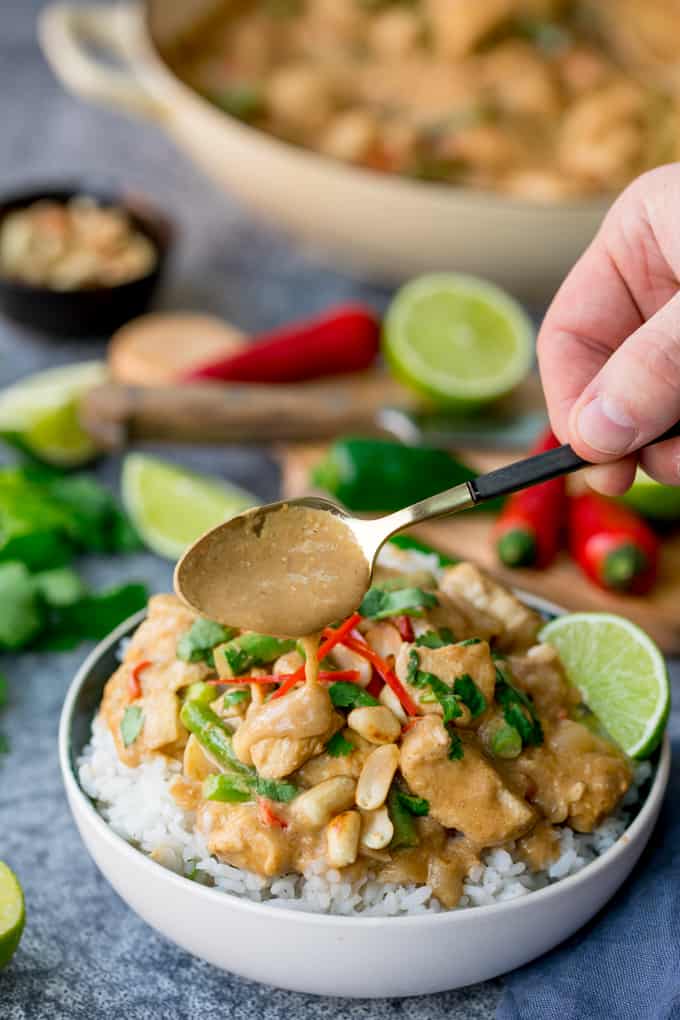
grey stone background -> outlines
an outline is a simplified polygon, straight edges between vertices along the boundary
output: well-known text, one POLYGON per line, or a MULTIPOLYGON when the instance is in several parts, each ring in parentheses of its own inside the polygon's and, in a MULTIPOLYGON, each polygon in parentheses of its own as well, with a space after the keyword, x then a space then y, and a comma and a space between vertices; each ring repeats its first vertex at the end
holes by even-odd
MULTIPOLYGON (((124 1017, 130 1020, 216 1020, 221 1017, 312 1020, 360 1020, 407 1015, 413 1020, 471 1020, 493 1016, 501 981, 418 1000, 353 1001, 327 1000, 273 990, 222 973, 170 945, 132 914, 105 882, 85 852, 69 814, 58 773, 56 738, 59 710, 70 679, 88 650, 84 647, 72 653, 7 657, 0 665, 11 681, 11 703, 1 722, 11 738, 11 753, 0 762, 0 856, 18 872, 26 892, 28 921, 22 944, 11 966, 0 973, 0 1020, 77 1020, 124 1017)), ((35 38, 35 22, 42 0, 0 0, 0 190, 75 174, 94 181, 132 187, 148 194, 177 220, 181 235, 159 304, 169 308, 193 308, 221 313, 247 331, 266 328, 292 316, 315 312, 334 300, 360 296, 381 308, 387 295, 332 272, 254 221, 245 211, 215 190, 153 126, 90 107, 63 93, 42 59, 35 38)), ((50 341, 0 320, 0 386, 47 365, 102 355, 101 344, 50 341)), ((276 498, 279 478, 275 462, 265 450, 212 449, 170 452, 185 463, 214 472, 252 489, 262 500, 276 498)), ((101 586, 125 579, 144 579, 153 591, 170 588, 171 566, 149 554, 117 560, 88 561, 82 568, 92 582, 101 586)), ((97 469, 115 487, 120 466, 113 458, 97 469)))

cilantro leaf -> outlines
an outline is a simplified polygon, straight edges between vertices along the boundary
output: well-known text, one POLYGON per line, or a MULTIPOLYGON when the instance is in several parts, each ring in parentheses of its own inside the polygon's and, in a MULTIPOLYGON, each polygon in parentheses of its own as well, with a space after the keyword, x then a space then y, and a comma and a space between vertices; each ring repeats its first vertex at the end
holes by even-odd
POLYGON ((470 637, 472 638, 465 639, 457 643, 460 647, 473 646, 481 643, 481 639, 477 637, 470 637))
POLYGON ((434 674, 422 671, 418 668, 419 664, 419 657, 417 651, 412 650, 409 655, 408 663, 407 682, 417 689, 429 690, 442 708, 444 725, 461 716, 462 712, 455 691, 434 674))
POLYGON ((348 756, 354 752, 355 748, 351 741, 347 740, 341 732, 337 732, 328 742, 326 746, 326 752, 335 758, 348 756))
POLYGON ((464 755, 463 745, 460 736, 455 733, 450 733, 450 745, 448 755, 448 759, 452 761, 461 760, 464 755))
POLYGON ((0 649, 11 650, 22 648, 34 639, 43 626, 43 614, 38 601, 34 582, 25 565, 18 562, 0 563, 0 605, 2 609, 0 616, 0 649))
POLYGON ((148 591, 143 584, 131 583, 121 585, 104 592, 90 594, 67 606, 49 608, 44 631, 39 637, 36 647, 55 650, 72 648, 85 640, 100 640, 127 618, 145 607, 148 599, 148 591))
POLYGON ((495 698, 502 707, 505 721, 519 733, 525 746, 537 746, 543 743, 543 730, 531 700, 526 694, 511 684, 497 666, 496 676, 495 698))
POLYGON ((177 655, 182 661, 195 662, 205 661, 211 664, 213 648, 229 640, 233 635, 234 631, 204 617, 199 617, 193 623, 191 627, 179 640, 177 646, 177 655))
POLYGON ((33 580, 37 591, 50 607, 61 607, 71 605, 84 596, 86 592, 85 585, 77 574, 69 567, 61 567, 40 572, 33 575, 33 580))
POLYGON ((225 692, 223 701, 229 705, 235 705, 250 699, 250 691, 247 689, 236 689, 225 692))
POLYGON ((411 815, 418 816, 425 816, 429 813, 430 807, 429 803, 426 799, 415 796, 400 790, 397 790, 396 796, 399 802, 411 815))
POLYGON ((400 791, 393 785, 390 790, 387 800, 388 813, 394 829, 394 833, 390 845, 391 850, 410 848, 417 846, 419 842, 417 831, 413 815, 402 802, 399 796, 400 791))
POLYGON ((415 645, 418 647, 424 647, 432 649, 436 649, 450 645, 455 643, 455 638, 451 630, 446 627, 442 627, 439 631, 433 630, 428 631, 415 639, 415 645))
POLYGON ((120 725, 120 731, 124 746, 127 747, 134 743, 142 729, 144 721, 143 710, 138 706, 133 705, 126 708, 120 725))
POLYGON ((455 679, 453 691, 460 700, 470 711, 472 719, 476 718, 484 712, 487 706, 487 700, 482 692, 472 679, 469 674, 464 674, 455 679))
POLYGON ((433 594, 416 587, 387 591, 378 587, 372 587, 366 594, 359 608, 361 615, 369 619, 381 620, 397 615, 422 616, 425 609, 439 605, 437 597, 433 594))
POLYGON ((357 685, 346 681, 339 681, 330 685, 328 689, 332 704, 337 708, 351 708, 367 706, 375 706, 379 704, 378 700, 357 685))

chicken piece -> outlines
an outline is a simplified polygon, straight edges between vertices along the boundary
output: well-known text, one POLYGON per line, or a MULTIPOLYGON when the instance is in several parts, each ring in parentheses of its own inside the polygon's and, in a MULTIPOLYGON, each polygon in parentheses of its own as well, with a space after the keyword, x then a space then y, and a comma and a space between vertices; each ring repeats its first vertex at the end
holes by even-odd
POLYGON ((431 30, 434 48, 441 55, 453 61, 459 60, 473 51, 479 44, 508 19, 513 12, 514 0, 487 0, 483 3, 472 4, 467 0, 424 0, 424 8, 431 30))
MULTIPOLYGON (((493 702, 496 676, 495 669, 488 643, 484 641, 471 645, 451 645, 435 649, 423 647, 417 648, 413 645, 403 645, 395 664, 397 676, 405 686, 423 714, 434 713, 442 715, 444 711, 438 702, 428 703, 421 700, 422 690, 408 682, 409 660, 412 650, 417 652, 420 670, 433 674, 453 689, 456 679, 465 674, 470 676, 486 699, 488 706, 493 702)), ((473 726, 479 725, 482 715, 472 721, 468 710, 464 715, 455 720, 456 725, 473 726)))
POLYGON ((571 708, 580 702, 579 692, 569 684, 557 651, 549 644, 539 644, 532 647, 524 655, 509 655, 507 660, 516 685, 531 697, 539 715, 547 720, 556 720, 568 714, 571 708))
POLYGON ((516 760, 503 762, 501 770, 518 788, 522 788, 550 822, 556 824, 566 822, 578 832, 591 832, 613 810, 630 785, 632 774, 630 766, 621 752, 581 724, 564 718, 546 729, 544 744, 525 750, 516 760))
MULTIPOLYGON (((197 812, 197 828, 206 837, 209 850, 221 860, 233 866, 269 877, 290 871, 294 864, 294 845, 283 828, 266 824, 260 818, 257 805, 249 803, 236 805, 204 802, 197 812)), ((277 805, 277 815, 282 810, 277 805)))
POLYGON ((346 727, 342 732, 344 738, 353 744, 355 749, 352 753, 336 757, 326 753, 321 753, 305 762, 296 774, 296 778, 304 787, 313 787, 326 780, 340 776, 347 776, 355 779, 359 778, 367 757, 375 749, 375 745, 366 740, 354 731, 346 727))
POLYGON ((475 845, 481 847, 497 845, 524 835, 536 822, 536 812, 510 789, 476 745, 474 736, 462 733, 463 755, 459 760, 449 760, 450 736, 436 716, 426 716, 418 721, 404 736, 401 749, 401 771, 410 789, 418 795, 429 799, 431 816, 446 827, 459 830, 475 845))
POLYGON ((497 638, 498 648, 523 650, 535 642, 537 633, 541 623, 539 615, 525 605, 507 589, 493 580, 472 563, 464 562, 448 568, 444 572, 440 585, 441 590, 452 598, 465 600, 472 610, 497 619, 502 629, 497 638))
POLYGON ((137 629, 126 648, 123 662, 106 684, 100 712, 114 738, 119 758, 128 767, 136 767, 150 751, 160 750, 169 755, 180 755, 188 736, 178 718, 178 704, 175 692, 205 677, 210 671, 205 663, 187 663, 177 658, 176 651, 178 641, 196 619, 196 614, 184 606, 174 595, 158 595, 151 598, 146 619, 137 629), (125 712, 132 700, 130 686, 133 672, 142 662, 150 664, 136 674, 143 697, 134 701, 143 712, 144 724, 136 740, 126 747, 119 729, 125 712))
POLYGON ((144 715, 143 731, 145 748, 150 751, 159 750, 178 741, 181 735, 186 732, 180 721, 179 716, 180 703, 178 697, 170 691, 154 690, 144 697, 142 708, 144 715))
POLYGON ((302 764, 322 751, 330 738, 343 724, 343 718, 334 711, 328 691, 316 683, 307 683, 283 697, 258 705, 251 705, 244 721, 234 734, 234 750, 243 764, 254 765, 264 778, 282 778, 297 770, 302 764))
POLYGON ((436 593, 439 605, 427 610, 426 619, 434 630, 446 627, 451 630, 457 641, 473 637, 490 640, 498 636, 503 630, 501 622, 493 615, 479 609, 459 594, 444 590, 441 586, 436 593))

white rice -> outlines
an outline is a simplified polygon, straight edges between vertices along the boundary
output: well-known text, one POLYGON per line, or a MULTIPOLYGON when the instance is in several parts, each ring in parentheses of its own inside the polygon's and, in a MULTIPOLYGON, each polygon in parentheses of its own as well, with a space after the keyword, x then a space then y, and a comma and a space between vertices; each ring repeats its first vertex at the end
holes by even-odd
MULTIPOLYGON (((267 879, 220 862, 209 854, 204 838, 193 829, 196 814, 181 809, 170 794, 170 786, 182 765, 159 756, 130 769, 119 761, 110 732, 100 719, 94 721, 92 738, 78 762, 81 787, 94 800, 101 815, 120 836, 173 871, 233 894, 270 905, 320 913, 367 916, 390 916, 436 912, 443 909, 428 886, 383 884, 366 877, 350 884, 337 870, 327 868, 323 861, 316 861, 304 875, 290 875, 267 879)), ((565 826, 561 829, 559 858, 546 870, 532 874, 508 849, 492 849, 483 855, 482 863, 470 869, 458 910, 518 898, 575 873, 607 851, 619 839, 639 807, 640 789, 650 779, 652 768, 647 761, 636 766, 633 784, 615 813, 590 834, 580 834, 565 826)))

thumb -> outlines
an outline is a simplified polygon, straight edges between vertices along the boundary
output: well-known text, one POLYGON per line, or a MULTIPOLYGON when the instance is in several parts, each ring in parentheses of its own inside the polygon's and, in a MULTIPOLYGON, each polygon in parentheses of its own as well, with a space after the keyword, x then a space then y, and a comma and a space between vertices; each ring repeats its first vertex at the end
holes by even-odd
POLYGON ((617 459, 650 443, 680 419, 680 292, 642 326, 624 341, 589 384, 571 409, 569 420, 570 441, 580 456, 595 463, 617 459))

